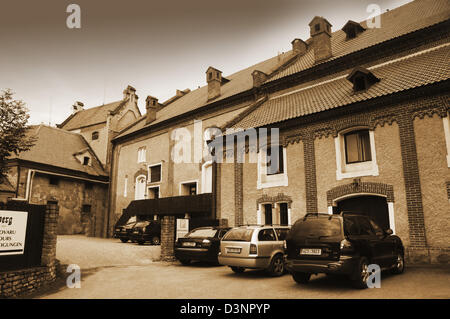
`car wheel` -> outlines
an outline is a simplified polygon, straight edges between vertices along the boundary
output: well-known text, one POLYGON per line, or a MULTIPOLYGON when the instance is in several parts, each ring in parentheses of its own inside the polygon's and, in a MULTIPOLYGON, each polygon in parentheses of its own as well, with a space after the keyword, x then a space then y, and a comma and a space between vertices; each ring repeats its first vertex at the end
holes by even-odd
POLYGON ((180 260, 181 264, 185 265, 189 265, 190 264, 190 260, 188 259, 180 259, 179 262, 180 260))
POLYGON ((368 259, 365 257, 361 257, 358 264, 353 277, 353 284, 355 288, 363 289, 368 288, 367 284, 367 280, 368 280, 370 274, 368 270, 368 264, 369 266, 368 259))
POLYGON ((282 276, 284 273, 284 265, 283 256, 279 254, 274 256, 271 262, 271 264, 269 268, 269 271, 270 275, 275 277, 282 276))
POLYGON ((311 275, 310 273, 299 272, 295 272, 291 274, 294 280, 295 281, 299 284, 306 284, 309 282, 311 275))
POLYGON ((154 236, 151 241, 153 245, 160 245, 160 238, 158 236, 154 236))
POLYGON ((129 242, 128 241, 128 239, 122 238, 119 240, 123 243, 129 242))
POLYGON ((243 273, 245 270, 246 269, 242 267, 238 267, 232 266, 230 267, 233 272, 236 273, 243 273))
POLYGON ((136 242, 140 245, 144 245, 145 241, 141 240, 140 240, 136 242))
POLYGON ((400 252, 399 252, 397 256, 397 257, 396 261, 391 270, 391 273, 396 274, 400 274, 404 272, 405 265, 404 258, 404 254, 400 252))

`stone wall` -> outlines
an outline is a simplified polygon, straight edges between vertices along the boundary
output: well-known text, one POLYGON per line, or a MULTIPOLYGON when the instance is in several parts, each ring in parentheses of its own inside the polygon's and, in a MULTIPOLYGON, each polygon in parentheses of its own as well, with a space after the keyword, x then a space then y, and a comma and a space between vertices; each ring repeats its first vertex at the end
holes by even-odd
POLYGON ((7 298, 14 297, 26 293, 30 293, 56 280, 56 271, 57 267, 56 256, 57 225, 58 215, 58 207, 55 205, 48 205, 45 213, 44 230, 43 243, 41 259, 41 265, 25 269, 20 269, 8 271, 0 272, 0 298, 7 298))

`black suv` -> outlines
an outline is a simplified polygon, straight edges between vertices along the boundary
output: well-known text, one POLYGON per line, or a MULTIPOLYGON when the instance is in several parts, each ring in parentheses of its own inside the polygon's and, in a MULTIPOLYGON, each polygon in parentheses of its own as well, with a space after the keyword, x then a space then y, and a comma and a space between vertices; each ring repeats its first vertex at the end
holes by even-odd
POLYGON ((322 213, 308 214, 303 218, 296 221, 286 239, 287 248, 286 267, 297 283, 305 284, 309 281, 311 274, 323 273, 332 274, 341 274, 349 276, 357 288, 367 288, 367 281, 369 277, 368 264, 378 264, 382 270, 389 269, 394 273, 402 273, 404 269, 404 249, 401 239, 393 234, 392 229, 384 230, 370 218, 361 214, 349 212, 344 212, 338 215, 322 213))
POLYGON ((160 221, 151 220, 153 221, 143 221, 136 223, 131 232, 130 239, 136 242, 140 245, 142 245, 146 242, 150 242, 153 245, 159 245, 161 236, 161 225, 160 221))

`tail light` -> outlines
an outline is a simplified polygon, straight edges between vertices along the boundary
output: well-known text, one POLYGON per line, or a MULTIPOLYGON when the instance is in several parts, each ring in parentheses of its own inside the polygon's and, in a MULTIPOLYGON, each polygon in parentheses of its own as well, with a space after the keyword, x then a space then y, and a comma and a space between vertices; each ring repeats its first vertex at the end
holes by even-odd
POLYGON ((257 248, 256 244, 250 244, 250 249, 249 254, 253 254, 256 255, 257 253, 257 248))
POLYGON ((343 239, 340 243, 340 250, 343 251, 353 251, 353 247, 351 243, 351 242, 346 239, 343 239))
POLYGON ((287 250, 287 243, 285 239, 283 242, 283 246, 284 250, 287 250))

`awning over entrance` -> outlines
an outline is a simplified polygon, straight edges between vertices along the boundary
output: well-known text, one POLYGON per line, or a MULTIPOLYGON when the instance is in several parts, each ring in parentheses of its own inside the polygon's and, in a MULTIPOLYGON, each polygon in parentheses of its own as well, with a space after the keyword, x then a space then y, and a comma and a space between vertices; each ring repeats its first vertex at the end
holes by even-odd
POLYGON ((183 196, 167 197, 154 199, 138 200, 132 201, 124 211, 123 215, 121 216, 116 225, 121 225, 126 223, 130 217, 140 215, 138 216, 153 215, 173 215, 189 213, 190 214, 196 214, 212 213, 212 200, 213 198, 211 193, 202 194, 183 196))

